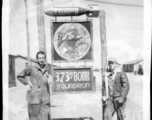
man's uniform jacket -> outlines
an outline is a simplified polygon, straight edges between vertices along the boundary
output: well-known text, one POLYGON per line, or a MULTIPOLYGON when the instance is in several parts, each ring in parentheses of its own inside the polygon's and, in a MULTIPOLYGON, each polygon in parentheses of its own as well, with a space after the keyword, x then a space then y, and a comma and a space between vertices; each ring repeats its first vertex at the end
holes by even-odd
POLYGON ((30 90, 27 91, 27 94, 26 99, 29 104, 31 104, 50 103, 50 97, 49 93, 50 94, 48 82, 49 77, 50 73, 50 69, 49 66, 45 66, 44 70, 43 72, 38 64, 33 65, 35 66, 29 66, 24 70, 20 73, 19 73, 17 77, 19 81, 23 83, 25 85, 29 84, 28 83, 27 79, 24 77, 29 76, 29 78, 33 86, 30 90))
MULTIPOLYGON (((113 97, 120 97, 124 99, 126 98, 129 91, 130 87, 127 75, 126 74, 126 73, 120 70, 116 70, 115 73, 116 71, 113 83, 113 97)), ((106 81, 105 77, 107 77, 106 74, 103 80, 102 91, 102 96, 108 96, 105 94, 109 94, 107 93, 106 92, 106 86, 105 82, 106 84, 105 79, 106 81)))

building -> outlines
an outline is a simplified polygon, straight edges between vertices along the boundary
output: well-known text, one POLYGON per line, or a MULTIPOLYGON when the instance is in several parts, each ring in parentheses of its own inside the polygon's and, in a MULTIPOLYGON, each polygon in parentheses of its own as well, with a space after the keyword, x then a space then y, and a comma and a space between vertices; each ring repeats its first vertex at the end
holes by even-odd
POLYGON ((123 71, 126 72, 135 72, 133 73, 137 74, 141 68, 143 71, 143 59, 141 59, 139 60, 131 61, 124 64, 123 65, 123 71))
POLYGON ((143 71, 143 60, 140 61, 134 64, 134 73, 137 74, 137 73, 139 74, 143 74, 144 69, 143 71), (142 72, 142 73, 140 73, 138 72, 142 72))
MULTIPOLYGON (((24 68, 25 70, 26 64, 27 66, 28 61, 27 57, 25 57, 20 55, 14 56, 16 55, 9 55, 9 87, 13 87, 18 86, 16 87, 20 86, 24 86, 21 82, 17 80, 17 76, 24 68)), ((34 64, 38 61, 35 59, 30 59, 31 63, 34 64)), ((50 65, 52 64, 47 64, 50 65)))

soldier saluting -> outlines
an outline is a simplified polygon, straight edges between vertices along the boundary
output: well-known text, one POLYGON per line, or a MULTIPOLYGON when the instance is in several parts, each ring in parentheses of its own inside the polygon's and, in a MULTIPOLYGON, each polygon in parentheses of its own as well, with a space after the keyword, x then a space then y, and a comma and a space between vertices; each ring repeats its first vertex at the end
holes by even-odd
POLYGON ((103 80, 103 84, 102 93, 103 97, 102 99, 103 101, 106 105, 104 111, 104 117, 103 115, 104 120, 112 120, 112 117, 115 111, 117 114, 117 119, 120 120, 124 120, 125 118, 125 113, 124 109, 127 95, 129 91, 130 87, 128 79, 126 74, 116 66, 117 62, 115 58, 110 58, 108 61, 108 67, 107 71, 105 75, 105 79, 103 80))
POLYGON ((17 77, 19 81, 20 81, 25 85, 29 84, 30 86, 30 90, 28 90, 26 97, 28 105, 28 109, 29 119, 32 120, 49 120, 50 118, 50 96, 49 85, 51 82, 49 77, 50 77, 51 71, 50 67, 49 67, 45 64, 46 56, 44 52, 43 51, 39 51, 36 56, 37 60, 37 64, 33 66, 29 66, 20 73, 19 73, 17 77), (26 79, 26 77, 29 77, 29 79, 26 79))

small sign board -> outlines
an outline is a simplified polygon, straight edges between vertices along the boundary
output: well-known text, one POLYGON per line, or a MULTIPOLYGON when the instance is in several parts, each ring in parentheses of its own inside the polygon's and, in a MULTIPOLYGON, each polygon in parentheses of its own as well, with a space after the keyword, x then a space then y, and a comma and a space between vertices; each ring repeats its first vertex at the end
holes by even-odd
POLYGON ((80 92, 93 91, 93 82, 94 84, 93 79, 93 75, 92 68, 54 68, 53 71, 53 92, 55 93, 76 92, 80 92))

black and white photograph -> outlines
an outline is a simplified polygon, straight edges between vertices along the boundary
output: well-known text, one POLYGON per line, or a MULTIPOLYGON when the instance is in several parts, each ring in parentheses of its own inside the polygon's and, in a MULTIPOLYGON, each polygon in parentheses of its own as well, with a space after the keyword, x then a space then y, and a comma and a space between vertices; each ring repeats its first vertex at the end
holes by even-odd
POLYGON ((150 120, 150 113, 151 109, 150 104, 151 49, 152 31, 152 4, 151 0, 7 0, 3 0, 2 21, 2 72, 3 76, 2 80, 3 92, 3 120, 150 120))

